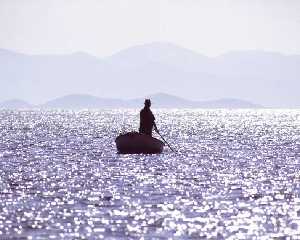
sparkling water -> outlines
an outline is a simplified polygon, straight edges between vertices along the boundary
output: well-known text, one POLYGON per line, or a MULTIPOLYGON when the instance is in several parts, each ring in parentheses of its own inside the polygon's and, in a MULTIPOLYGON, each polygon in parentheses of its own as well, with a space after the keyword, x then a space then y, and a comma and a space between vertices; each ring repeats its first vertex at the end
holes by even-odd
POLYGON ((241 239, 300 238, 300 110, 153 110, 157 120, 157 125, 162 135, 177 152, 172 152, 166 145, 163 153, 159 155, 117 155, 114 139, 120 134, 138 129, 139 109, 120 110, 77 111, 0 111, 0 239, 141 239, 241 239))

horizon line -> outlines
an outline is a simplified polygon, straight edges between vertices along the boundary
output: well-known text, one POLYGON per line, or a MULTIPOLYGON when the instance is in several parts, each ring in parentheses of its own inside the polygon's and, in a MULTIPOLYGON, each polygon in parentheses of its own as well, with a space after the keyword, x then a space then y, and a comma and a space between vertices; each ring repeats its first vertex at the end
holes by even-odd
POLYGON ((150 41, 152 42, 147 42, 126 47, 117 49, 108 55, 99 56, 93 53, 86 50, 81 49, 57 53, 44 52, 36 54, 25 51, 15 49, 0 47, 0 51, 6 51, 11 53, 29 56, 33 57, 48 56, 67 56, 79 54, 85 54, 99 59, 103 59, 111 57, 120 53, 127 50, 138 47, 143 47, 158 44, 163 44, 172 46, 189 51, 202 56, 209 58, 216 58, 224 56, 230 54, 245 52, 260 52, 270 54, 277 54, 288 57, 291 56, 300 56, 300 53, 295 53, 293 54, 280 51, 275 51, 264 49, 253 48, 243 49, 232 49, 219 54, 210 55, 204 54, 198 51, 191 48, 174 43, 166 41, 150 41))
POLYGON ((144 96, 138 96, 130 98, 125 98, 105 97, 97 96, 92 94, 84 93, 76 93, 68 94, 57 97, 52 98, 42 103, 38 104, 31 103, 30 101, 15 97, 0 101, 0 105, 1 104, 12 101, 21 101, 27 104, 34 106, 38 106, 46 104, 51 101, 55 101, 55 100, 64 98, 65 97, 75 96, 90 97, 96 98, 104 100, 110 100, 129 101, 141 99, 145 99, 150 97, 154 97, 158 95, 163 95, 180 99, 180 100, 198 103, 202 102, 203 103, 215 101, 226 100, 234 100, 241 101, 256 105, 260 105, 262 107, 266 107, 261 104, 252 102, 251 100, 244 99, 242 98, 232 97, 212 98, 208 100, 194 100, 168 93, 162 92, 157 92, 155 93, 148 94, 144 96))

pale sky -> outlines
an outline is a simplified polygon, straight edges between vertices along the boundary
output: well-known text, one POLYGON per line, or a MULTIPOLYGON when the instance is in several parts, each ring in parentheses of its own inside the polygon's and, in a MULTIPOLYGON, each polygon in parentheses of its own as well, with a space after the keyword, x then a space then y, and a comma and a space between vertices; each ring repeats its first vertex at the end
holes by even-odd
POLYGON ((101 57, 107 56, 125 48, 136 45, 160 41, 173 43, 196 51, 209 56, 216 56, 230 51, 255 49, 279 52, 289 54, 300 54, 300 0, 0 0, 0 48, 8 49, 31 54, 60 54, 81 51, 101 57))

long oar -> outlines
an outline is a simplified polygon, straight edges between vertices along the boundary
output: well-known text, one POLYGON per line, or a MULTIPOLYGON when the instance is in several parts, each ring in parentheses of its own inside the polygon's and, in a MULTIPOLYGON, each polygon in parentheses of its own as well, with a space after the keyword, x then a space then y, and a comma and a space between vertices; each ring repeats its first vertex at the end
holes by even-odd
POLYGON ((173 152, 176 152, 164 138, 159 132, 158 130, 156 131, 162 139, 173 152))

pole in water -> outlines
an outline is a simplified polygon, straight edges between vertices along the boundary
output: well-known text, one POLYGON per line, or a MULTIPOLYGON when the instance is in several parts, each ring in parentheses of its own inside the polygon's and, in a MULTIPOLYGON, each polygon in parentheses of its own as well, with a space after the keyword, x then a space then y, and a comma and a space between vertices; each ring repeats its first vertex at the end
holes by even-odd
POLYGON ((158 130, 157 132, 159 135, 167 145, 173 152, 176 152, 170 145, 163 137, 159 132, 158 130))

